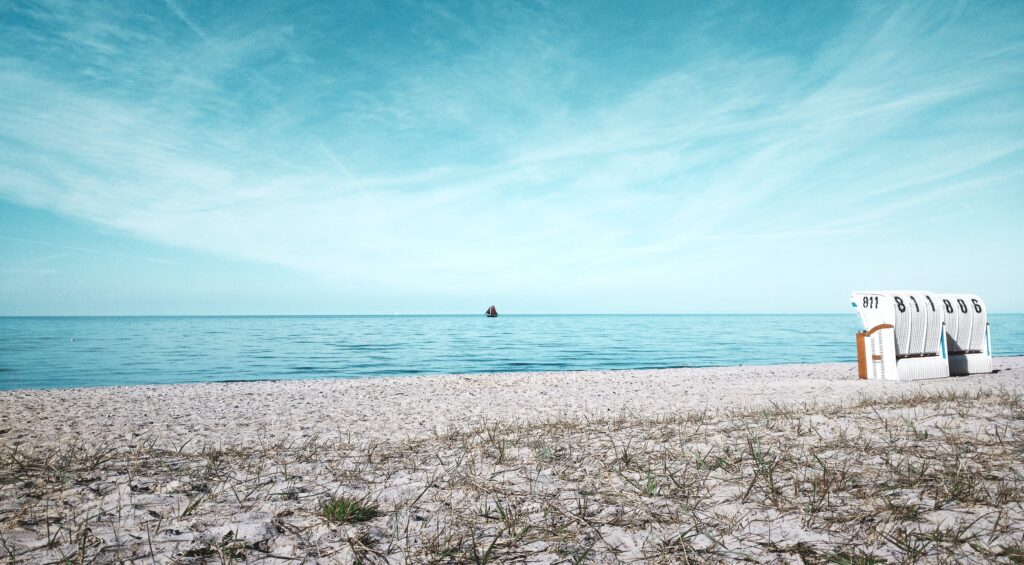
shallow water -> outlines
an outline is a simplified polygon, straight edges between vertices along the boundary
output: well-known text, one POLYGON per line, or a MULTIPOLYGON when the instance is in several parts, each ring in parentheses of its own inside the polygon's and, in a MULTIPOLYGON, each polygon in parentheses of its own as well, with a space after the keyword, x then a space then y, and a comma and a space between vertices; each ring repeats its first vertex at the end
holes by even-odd
MULTIPOLYGON (((854 333, 860 329, 856 315, 672 315, 502 316, 493 319, 477 316, 184 317, 0 318, 0 389, 277 379, 336 378, 449 373, 680 367, 844 361, 855 361, 854 333)), ((1024 355, 1024 314, 992 314, 992 347, 998 355, 1024 355)))

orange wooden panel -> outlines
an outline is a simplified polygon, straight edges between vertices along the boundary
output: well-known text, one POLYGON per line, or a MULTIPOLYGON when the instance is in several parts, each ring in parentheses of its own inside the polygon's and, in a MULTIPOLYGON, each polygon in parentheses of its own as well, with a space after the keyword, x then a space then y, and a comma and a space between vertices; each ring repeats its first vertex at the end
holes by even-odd
POLYGON ((857 357, 858 369, 858 375, 860 379, 867 379, 867 364, 865 340, 867 336, 867 332, 858 332, 856 335, 857 357))

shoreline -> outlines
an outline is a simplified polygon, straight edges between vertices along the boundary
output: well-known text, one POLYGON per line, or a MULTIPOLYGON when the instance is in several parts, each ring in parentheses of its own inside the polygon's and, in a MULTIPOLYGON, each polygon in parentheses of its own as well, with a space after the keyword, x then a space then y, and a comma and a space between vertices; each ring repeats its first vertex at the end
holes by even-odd
MULTIPOLYGON (((477 372, 433 373, 403 373, 376 375, 332 376, 316 376, 292 378, 284 377, 224 379, 183 382, 158 382, 139 384, 123 384, 43 387, 0 388, 0 395, 15 393, 35 391, 114 390, 132 388, 161 387, 173 387, 199 385, 302 382, 307 381, 364 381, 368 380, 385 381, 394 379, 425 378, 437 379, 442 378, 475 377, 479 378, 542 375, 564 375, 593 374, 681 372, 694 370, 751 369, 763 369, 820 367, 846 365, 855 367, 855 361, 822 361, 820 362, 803 362, 756 364, 671 366, 614 368, 565 369, 540 371, 536 370, 477 372)), ((1015 365, 1013 359, 1024 359, 1024 355, 1007 354, 1005 355, 993 355, 995 374, 999 373, 999 360, 1008 360, 1011 370, 1015 365)), ((943 381, 962 377, 947 377, 937 381, 943 381)), ((0 367, 0 373, 7 370, 0 367)), ((969 375, 973 377, 986 375, 969 375)))
POLYGON ((532 422, 568 417, 593 417, 624 414, 658 415, 696 410, 737 408, 782 403, 827 403, 859 396, 918 390, 960 390, 1002 386, 1024 391, 1024 356, 994 358, 996 373, 910 382, 858 380, 854 363, 721 366, 717 367, 418 375, 357 378, 294 379, 7 390, 0 392, 0 429, 10 429, 0 442, 10 442, 13 432, 33 441, 103 437, 103 430, 95 430, 100 413, 104 423, 123 430, 165 436, 197 434, 214 439, 230 436, 249 442, 258 432, 341 435, 354 433, 382 439, 417 437, 489 422, 532 422))

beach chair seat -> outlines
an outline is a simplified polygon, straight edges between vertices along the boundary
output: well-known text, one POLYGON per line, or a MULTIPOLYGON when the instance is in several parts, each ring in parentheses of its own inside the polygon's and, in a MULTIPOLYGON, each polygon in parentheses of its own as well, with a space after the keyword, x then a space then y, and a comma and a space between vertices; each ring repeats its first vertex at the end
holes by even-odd
POLYGON ((992 372, 992 365, 990 328, 987 318, 987 308, 979 296, 967 294, 943 294, 941 298, 941 308, 944 318, 947 345, 951 375, 961 375, 992 372))
POLYGON ((852 296, 853 306, 857 309, 865 329, 857 335, 858 372, 861 379, 913 380, 948 377, 950 373, 944 336, 942 303, 938 295, 923 291, 873 291, 869 292, 855 292, 852 296))

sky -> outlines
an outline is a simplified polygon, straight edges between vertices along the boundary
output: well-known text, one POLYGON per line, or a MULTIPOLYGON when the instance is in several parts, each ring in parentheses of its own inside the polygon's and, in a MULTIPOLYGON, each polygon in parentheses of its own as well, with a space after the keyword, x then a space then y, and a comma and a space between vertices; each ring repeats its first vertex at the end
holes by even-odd
POLYGON ((849 312, 850 291, 899 288, 978 293, 994 312, 1024 312, 1024 4, 1020 2, 452 2, 217 2, 169 0, 119 2, 14 0, 0 5, 0 315, 291 314, 481 313, 492 303, 503 313, 763 313, 849 312))

